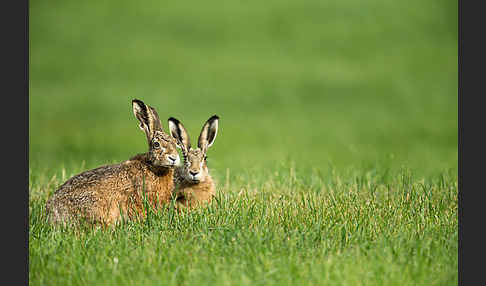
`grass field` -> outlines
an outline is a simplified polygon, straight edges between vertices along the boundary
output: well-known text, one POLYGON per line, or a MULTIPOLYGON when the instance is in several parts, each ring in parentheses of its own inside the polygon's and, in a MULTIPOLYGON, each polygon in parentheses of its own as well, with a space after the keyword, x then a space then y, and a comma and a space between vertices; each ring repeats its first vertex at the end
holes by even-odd
POLYGON ((448 1, 296 1, 145 1, 51 1, 30 1, 29 204, 29 279, 31 285, 273 285, 457 285, 457 3, 448 1), (221 116, 219 134, 208 154, 210 172, 218 182, 218 201, 207 209, 184 216, 158 212, 143 223, 128 223, 108 230, 54 229, 45 223, 45 201, 68 177, 97 166, 121 161, 146 150, 145 136, 138 128, 130 103, 136 97, 155 107, 167 128, 166 118, 173 116, 183 121, 194 143, 203 124, 213 113, 221 116))

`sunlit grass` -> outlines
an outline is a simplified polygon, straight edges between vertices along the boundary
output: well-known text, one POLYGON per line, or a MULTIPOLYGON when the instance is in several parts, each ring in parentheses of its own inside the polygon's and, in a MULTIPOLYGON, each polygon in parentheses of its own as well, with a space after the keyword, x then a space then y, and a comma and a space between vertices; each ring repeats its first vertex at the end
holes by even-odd
POLYGON ((445 173, 440 177, 428 180, 414 178, 407 169, 385 179, 370 172, 344 177, 338 174, 328 177, 315 174, 308 177, 298 177, 291 168, 282 168, 266 178, 257 176, 255 183, 248 183, 247 178, 232 178, 229 184, 219 184, 217 199, 207 208, 199 210, 180 216, 172 210, 154 213, 141 223, 128 221, 118 226, 106 229, 54 228, 45 222, 45 192, 36 180, 32 184, 30 210, 30 280, 33 285, 50 284, 149 284, 180 285, 275 284, 404 285, 456 285, 457 278, 457 178, 445 173))

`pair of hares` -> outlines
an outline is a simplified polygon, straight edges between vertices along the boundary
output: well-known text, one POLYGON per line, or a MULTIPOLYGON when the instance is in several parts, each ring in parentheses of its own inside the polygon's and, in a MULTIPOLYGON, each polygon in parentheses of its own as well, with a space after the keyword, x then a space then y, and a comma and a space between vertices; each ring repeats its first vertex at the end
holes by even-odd
POLYGON ((217 134, 219 117, 214 115, 204 125, 198 140, 198 149, 191 148, 189 137, 183 125, 176 119, 172 117, 168 120, 170 135, 164 132, 158 115, 155 109, 139 100, 132 100, 133 113, 140 122, 140 128, 146 133, 149 149, 147 153, 139 154, 126 161, 113 165, 108 165, 84 172, 69 179, 48 199, 46 207, 49 223, 62 223, 75 222, 80 219, 95 223, 111 224, 120 220, 122 216, 129 218, 144 217, 148 206, 158 209, 175 197, 177 208, 192 208, 201 203, 209 202, 215 194, 215 185, 208 171, 206 161, 206 152, 213 143, 217 134), (184 165, 179 165, 180 159, 176 147, 181 148, 184 158, 184 165))

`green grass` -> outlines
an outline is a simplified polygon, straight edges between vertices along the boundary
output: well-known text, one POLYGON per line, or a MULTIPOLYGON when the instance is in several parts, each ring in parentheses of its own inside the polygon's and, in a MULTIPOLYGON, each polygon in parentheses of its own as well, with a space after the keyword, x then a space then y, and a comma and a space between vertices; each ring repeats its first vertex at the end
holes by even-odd
POLYGON ((29 280, 32 285, 140 284, 289 285, 457 285, 457 1, 313 1, 143 1, 46 1, 30 2, 29 125, 29 280), (203 124, 213 113, 221 116, 219 135, 208 153, 210 173, 218 180, 218 205, 181 217, 168 213, 156 214, 144 223, 130 223, 108 230, 53 229, 45 223, 45 201, 68 177, 91 168, 128 159, 132 155, 146 151, 146 141, 131 110, 131 98, 139 98, 156 108, 166 128, 170 115, 182 120, 194 143, 203 124))
POLYGON ((36 181, 32 191, 37 203, 31 204, 30 227, 30 282, 35 285, 117 285, 121 284, 136 285, 153 284, 178 285, 323 285, 457 285, 457 180, 449 174, 430 180, 416 180, 409 171, 403 170, 396 176, 384 177, 371 170, 364 173, 320 175, 316 172, 307 176, 300 176, 291 168, 282 168, 273 174, 264 174, 258 177, 230 176, 228 182, 220 184, 217 201, 208 208, 185 215, 177 215, 172 211, 156 213, 143 223, 129 222, 108 230, 68 229, 54 229, 45 222, 45 193, 36 181))

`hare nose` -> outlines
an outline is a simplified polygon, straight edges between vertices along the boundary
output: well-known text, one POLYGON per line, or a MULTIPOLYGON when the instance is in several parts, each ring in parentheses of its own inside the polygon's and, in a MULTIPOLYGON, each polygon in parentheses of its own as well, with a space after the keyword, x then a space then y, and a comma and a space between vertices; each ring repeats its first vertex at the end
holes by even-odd
POLYGON ((170 156, 167 157, 174 162, 178 159, 174 156, 170 155, 170 156))
POLYGON ((190 170, 189 173, 193 176, 197 175, 199 172, 198 171, 194 171, 190 170))

